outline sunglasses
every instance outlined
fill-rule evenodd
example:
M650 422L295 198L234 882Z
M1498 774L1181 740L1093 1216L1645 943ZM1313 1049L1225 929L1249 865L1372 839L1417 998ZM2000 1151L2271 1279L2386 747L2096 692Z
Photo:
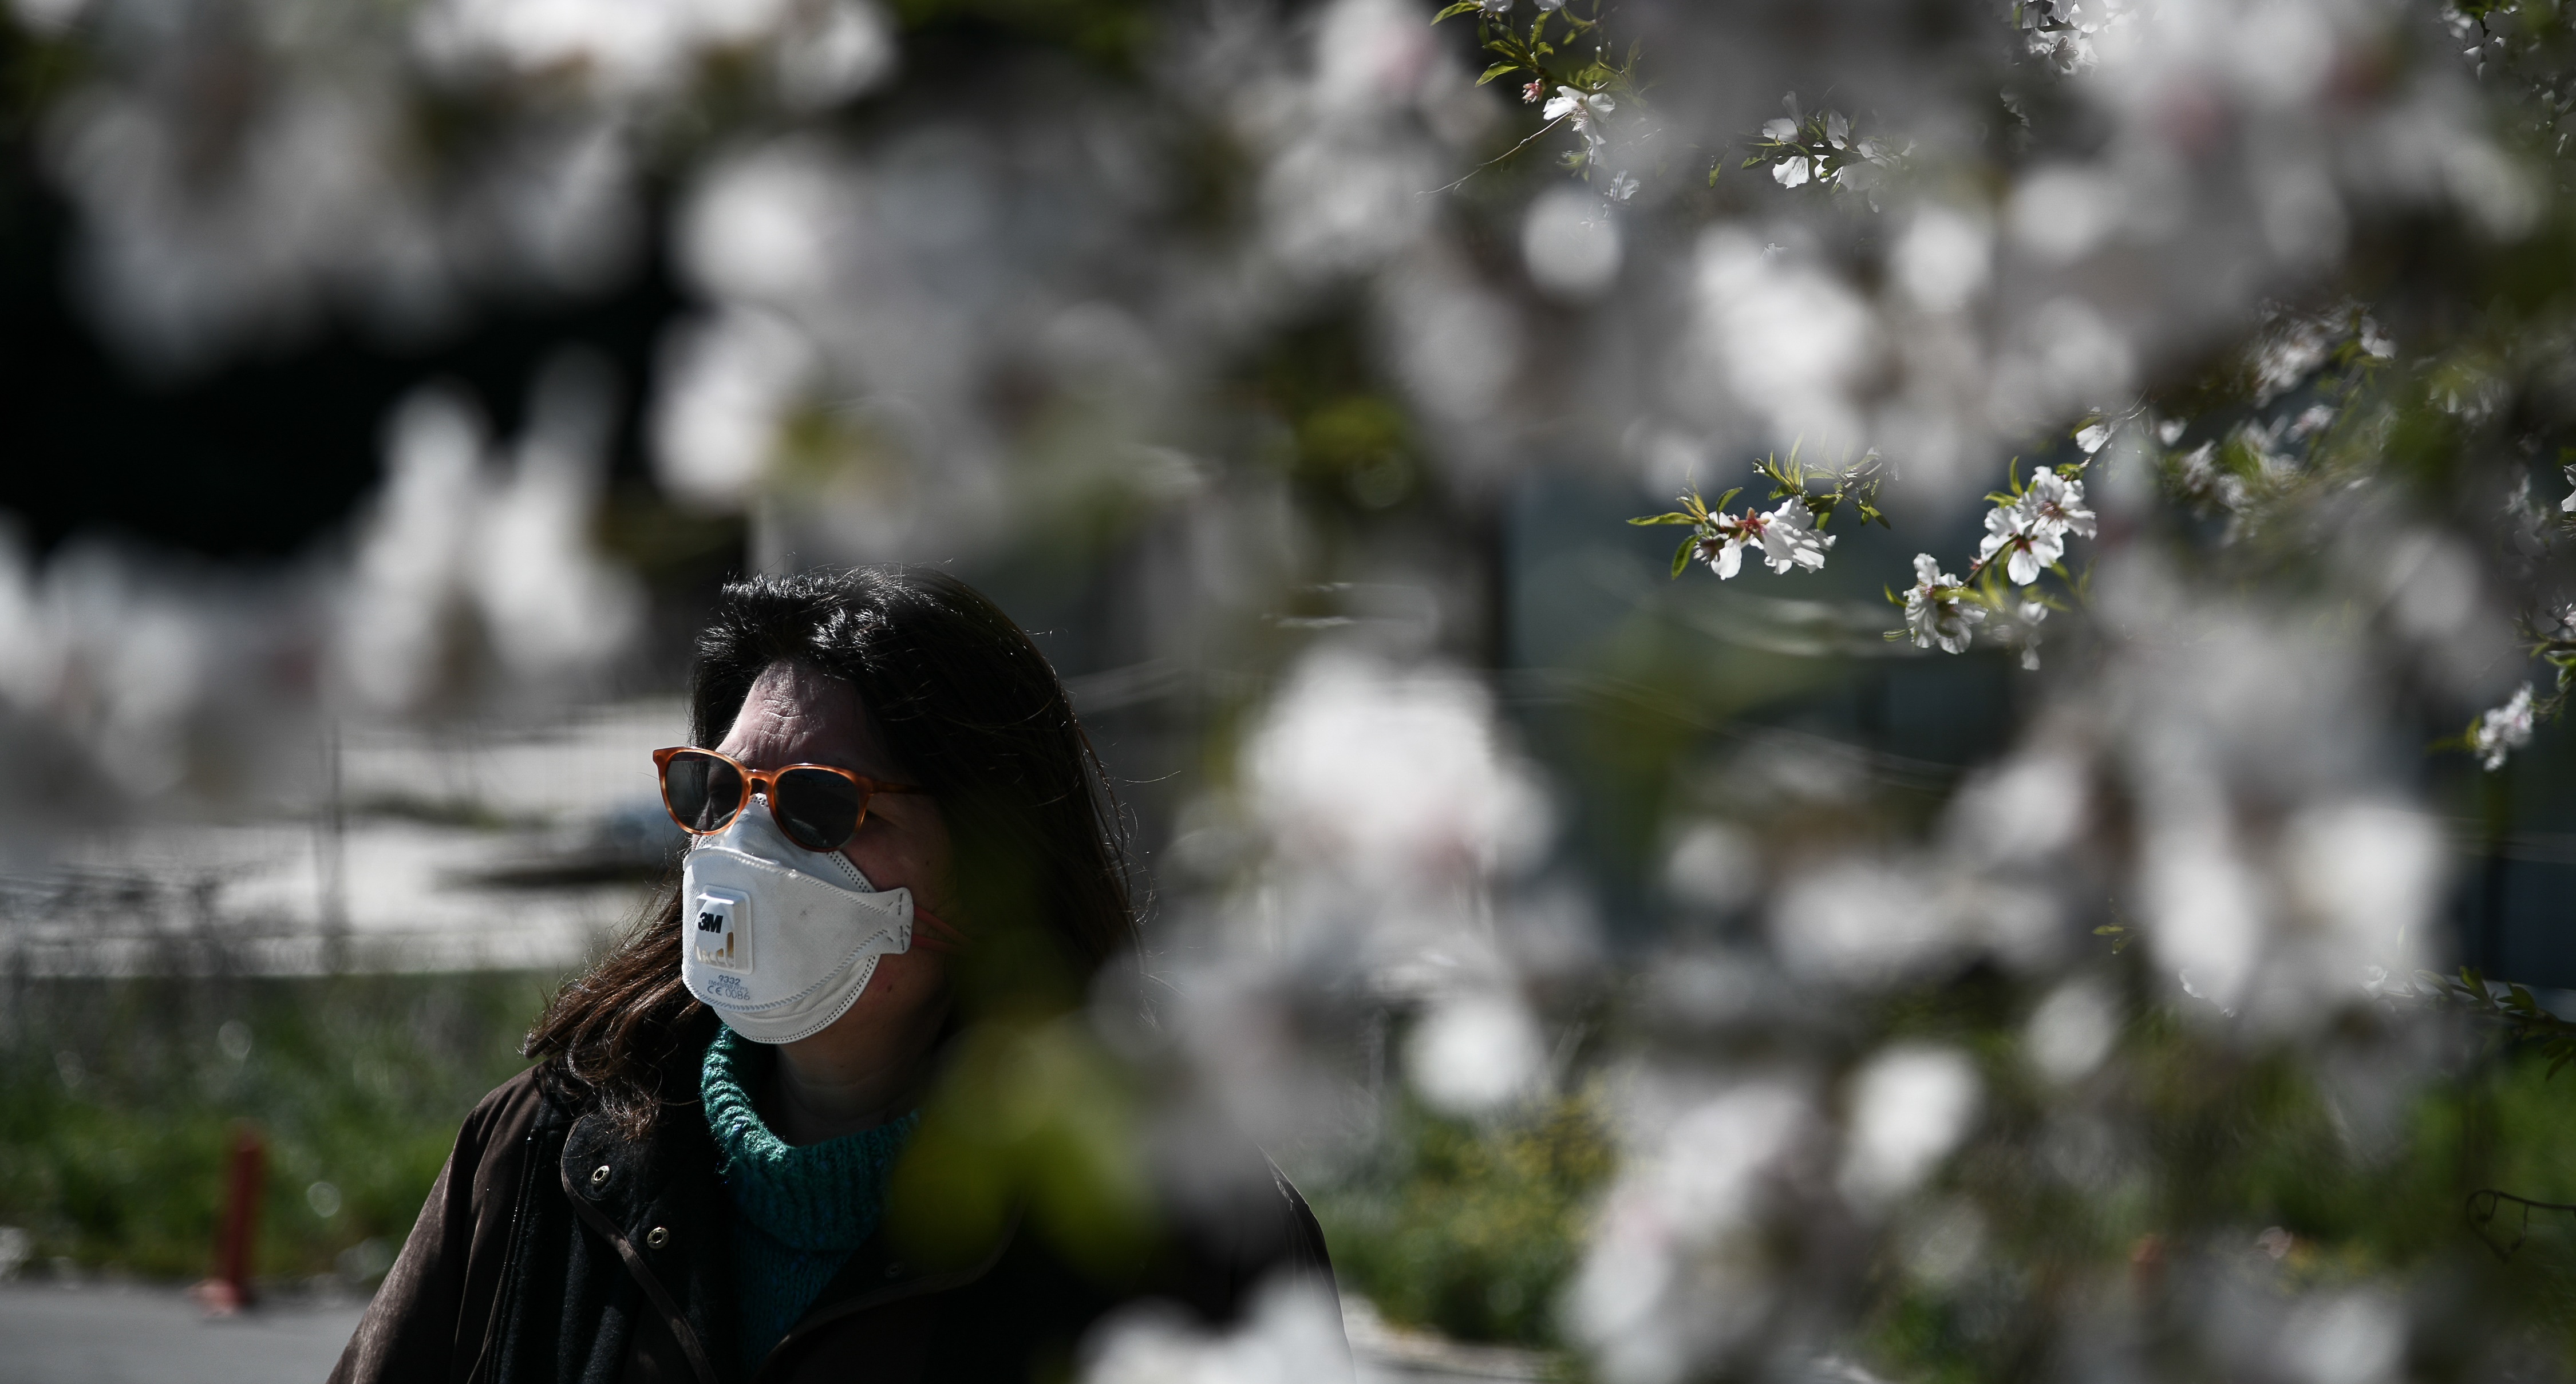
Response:
M830 852L845 846L864 820L873 794L914 794L926 791L916 786L880 782L830 765L798 764L772 770L753 770L717 752L693 747L674 747L653 751L664 803L675 822L688 833L703 835L723 831L747 807L755 790L765 794L773 818L790 841L809 851Z

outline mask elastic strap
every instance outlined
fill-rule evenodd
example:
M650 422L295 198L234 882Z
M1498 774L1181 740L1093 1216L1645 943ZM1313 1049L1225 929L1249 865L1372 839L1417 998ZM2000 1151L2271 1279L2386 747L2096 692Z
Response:
M969 942L958 930L919 906L916 901L912 915L916 926L912 944L925 950L945 954L953 954L966 948Z

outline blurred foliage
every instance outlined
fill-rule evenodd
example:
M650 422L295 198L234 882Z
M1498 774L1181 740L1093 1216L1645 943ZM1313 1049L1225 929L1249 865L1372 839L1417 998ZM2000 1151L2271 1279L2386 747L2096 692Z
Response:
M1616 1159L1593 1095L1583 1094L1539 1103L1488 1123L1437 1115L1409 1096L1392 1102L1384 1136L1371 1157L1337 1180L1308 1189L1344 1288L1366 1297L1393 1323L1438 1330L1468 1340L1540 1345L1558 1342L1558 1297L1578 1258L1594 1195L1612 1173Z
M224 1197L231 1129L247 1119L267 1145L267 1177L256 1273L299 1277L334 1271L362 1280L381 1273L406 1234L473 1103L524 1065L515 1048L552 986L548 976L501 973L290 978L27 979L9 981L0 1023L0 1221L31 1232L34 1256L153 1277L194 1278L207 1272Z
M2576 1200L2576 1171L2563 1152L2576 1138L2576 1092L2550 1081L2551 1057L2536 1044L2457 1045L2455 1078L2400 1095L2357 1067L2320 1064L2294 1042L2249 1049L2195 1013L2159 1006L2133 1021L2104 1069L2065 1088L2039 1083L2019 1061L2014 1031L1987 1010L2007 992L1988 978L1963 983L1946 1015L1910 1014L1897 1027L1943 1029L1982 1053L1996 1103L1983 1136L1956 1159L1946 1186L1908 1211L1879 1267L1868 1336L1872 1367L1912 1381L1992 1381L2057 1377L2090 1347L2064 1335L2066 1303L2108 1285L2132 1314L2119 1330L2177 1344L2224 1329L2229 1312L2212 1294L2273 1303L2365 1291L2394 1277L2439 1300L2481 1302L2475 1321L2519 1321L2528 1338L2502 1344L2542 1370L2576 1355L2576 1218L2504 1205L2484 1243L2467 1207L2483 1188L2544 1200ZM2466 1329L2418 1332L2410 1346L2418 1378L2454 1378L2500 1344ZM2428 1031L2392 1010L2384 1029L2351 1035L2361 1047L2421 1043ZM2151 1148L2124 1141L2120 1128L2151 1129Z
M1137 63L1158 31L1152 6L1137 0L891 0L891 6L905 29L919 36L948 31L972 34L980 29L989 35L1039 46L1062 48L1114 72Z
M887 1234L908 1261L928 1265L968 1265L980 1259L1021 1213L1067 1259L1098 1277L1112 1281L1134 1263L1152 1228L1145 1210L1151 1200L1134 1137L1139 1122L1136 1097L1120 1067L1089 1037L1078 1017L1036 1022L990 1020L969 1026L954 1042L918 1133L889 1183Z

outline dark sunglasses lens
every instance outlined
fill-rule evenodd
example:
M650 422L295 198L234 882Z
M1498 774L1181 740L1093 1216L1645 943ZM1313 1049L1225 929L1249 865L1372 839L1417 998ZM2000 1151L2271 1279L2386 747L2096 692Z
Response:
M772 809L781 828L792 841L809 850L830 852L846 844L855 832L864 800L856 785L842 776L814 769L792 769L782 773L776 781Z
M700 752L685 752L671 757L663 772L666 800L674 818L684 827L701 833L719 830L729 821L742 799L742 778L732 764L714 755Z

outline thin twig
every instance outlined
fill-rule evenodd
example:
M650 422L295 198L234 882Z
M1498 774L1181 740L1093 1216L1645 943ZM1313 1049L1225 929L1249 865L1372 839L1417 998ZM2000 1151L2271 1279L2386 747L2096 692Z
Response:
M2527 1239L2530 1213L2535 1209L2576 1213L2576 1204L2554 1203L2527 1198L2489 1187L2469 1193L2464 1209L2473 1230L2501 1261L2508 1262ZM2499 1247L2488 1231L2500 1209L2500 1202L2516 1202L2521 1211L2517 1232L2511 1245Z
M1478 166L1451 183L1440 188L1421 191L1416 195L1436 195L1454 190L1477 174L1511 157L1570 117L1571 113L1550 122L1503 154Z

